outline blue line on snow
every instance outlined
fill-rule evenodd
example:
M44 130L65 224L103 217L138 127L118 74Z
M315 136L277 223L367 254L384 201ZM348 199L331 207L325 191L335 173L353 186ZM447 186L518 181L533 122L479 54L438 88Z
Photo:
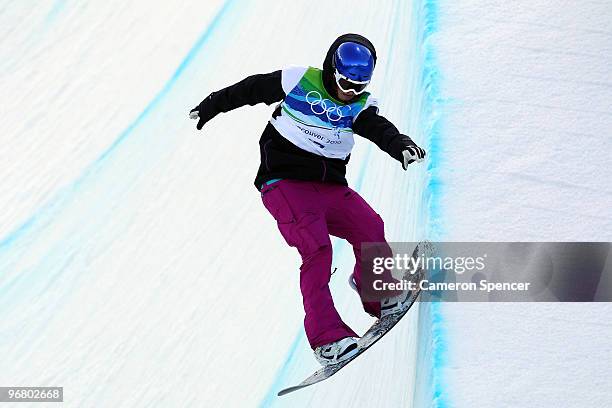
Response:
M65 8L66 4L66 0L56 0L51 9L47 14L45 21L46 23L50 23L55 20L58 16Z
M264 408L272 405L276 397L277 399L277 393L281 388L292 365L294 356L299 346L305 339L303 328L300 327L287 353L283 364L279 369L276 374L272 384L261 403L259 407Z
M138 116L135 120L126 127L115 140L95 161L90 164L72 184L64 188L53 198L39 209L27 220L0 241L0 253L6 251L28 232L38 225L42 216L57 209L68 199L75 194L88 178L128 137L137 126L142 122L167 94L187 67L193 60L210 38L224 16L228 11L234 0L227 0L213 18L211 22L187 54L170 78L163 87Z
M427 230L432 240L439 240L445 233L440 222L441 218L440 197L442 193L443 184L440 178L438 169L441 164L441 131L442 125L439 112L442 102L440 87L440 71L437 63L435 51L428 40L438 29L438 0L424 0L422 5L424 14L421 18L423 25L423 45L425 49L424 63L422 77L422 88L425 93L425 108L427 113L423 119L428 120L428 151L429 159L427 193L428 226ZM434 407L443 408L449 406L448 397L444 392L443 371L446 364L446 340L443 316L440 303L430 303L427 318L429 320L430 332L429 344L423 345L430 348L431 356L429 371L429 383L431 389L429 394L425 393L421 394L431 396L432 401L422 401Z

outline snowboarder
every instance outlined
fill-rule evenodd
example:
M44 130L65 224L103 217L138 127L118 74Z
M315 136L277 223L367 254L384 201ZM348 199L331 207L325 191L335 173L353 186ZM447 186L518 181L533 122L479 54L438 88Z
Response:
M197 119L197 130L216 115L246 105L278 103L260 139L261 162L255 181L264 205L276 221L279 230L288 245L296 247L303 260L300 269L300 284L305 312L305 331L316 358L324 366L349 359L357 353L357 334L343 322L334 305L329 287L332 258L331 235L347 240L353 246L356 262L352 277L366 312L378 318L402 310L406 296L401 294L378 301L366 301L361 292L361 242L385 242L383 220L358 193L349 188L345 178L346 168L354 142L354 133L367 138L402 164L404 171L410 163L424 161L425 152L379 113L376 100L365 90L371 79L376 62L376 50L367 38L357 34L345 34L335 39L326 55L322 69L311 67L291 67L266 74L252 75L233 85L208 95L190 114L191 119Z

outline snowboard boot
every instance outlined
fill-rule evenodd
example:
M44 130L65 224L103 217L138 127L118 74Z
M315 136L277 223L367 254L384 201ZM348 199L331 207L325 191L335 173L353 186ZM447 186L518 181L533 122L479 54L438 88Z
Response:
M399 295L385 299L381 300L381 319L387 316L404 311L409 307L410 303L411 290L406 290Z
M340 340L315 348L314 353L316 359L322 366L326 366L336 364L349 359L356 355L358 352L358 348L357 339L353 337L347 337Z
M381 316L380 318L400 312L404 310L409 306L409 303L411 292L410 290L406 290L397 296L388 298L381 301ZM352 289L358 292L355 280L352 273L349 277L349 284ZM376 317L372 313L371 316Z

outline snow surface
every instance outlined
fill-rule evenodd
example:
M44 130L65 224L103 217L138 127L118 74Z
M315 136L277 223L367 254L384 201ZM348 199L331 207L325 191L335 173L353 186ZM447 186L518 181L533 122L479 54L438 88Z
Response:
M443 152L439 169L443 193L439 196L444 230L442 238L449 241L612 241L612 76L610 68L612 61L612 7L609 1L518 1L466 0L459 2L439 1L438 29L433 42L444 77L440 92L443 101ZM447 342L442 373L450 401L456 407L565 407L610 406L612 399L612 321L612 304L445 304L441 307Z
M357 363L326 383L280 399L274 396L279 389L300 381L317 367L303 335L297 253L286 246L252 185L258 162L258 138L273 108L262 105L217 117L200 133L186 115L209 92L254 73L272 71L291 64L320 65L331 42L339 34L352 31L365 34L377 45L380 66L372 86L386 115L423 145L426 135L420 128L421 100L405 97L420 92L419 49L414 47L420 32L413 9L401 1L378 4L343 1L325 5L325 14L310 1L275 3L274 8L256 1L199 2L159 5L141 1L81 2L74 0L39 6L26 2L13 2L0 8L2 90L1 171L0 216L0 352L3 356L0 384L64 386L67 406L410 406L413 399L416 370L418 309ZM423 165L408 172L364 140L357 146L348 178L386 219L389 239L412 240L425 236L423 193L428 169ZM353 260L349 246L335 243L335 299L347 322L362 332L371 324L346 282Z
M406 172L370 143L358 142L349 170L349 181L385 218L389 240L408 241L427 237L459 240L611 240L611 138L611 9L607 2L498 1L484 0L402 2L330 2L191 1L174 2L57 0L53 2L5 2L0 5L0 78L3 119L0 124L0 323L1 385L63 385L66 406L365 406L609 406L611 367L609 304L421 304L386 338L331 380L279 399L276 391L298 382L317 367L303 335L296 252L286 247L251 183L258 164L258 136L273 108L259 105L220 116L198 133L186 113L208 93L253 73L271 71L290 65L319 65L332 39L348 31L361 32L376 44L380 60L371 90L380 98L382 112L429 151L429 161ZM337 305L348 323L362 332L370 323L345 281L353 262L349 246L335 241L333 288Z

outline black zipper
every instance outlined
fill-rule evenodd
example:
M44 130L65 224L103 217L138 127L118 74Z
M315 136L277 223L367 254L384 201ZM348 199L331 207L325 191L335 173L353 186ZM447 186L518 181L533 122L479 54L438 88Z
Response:
M326 163L324 159L320 160L322 161L323 167L323 172L322 181L326 181L325 180L327 169Z
M267 170L270 171L270 168L268 164L268 160L267 145L273 140L271 139L264 143L263 149L264 153L264 162Z

